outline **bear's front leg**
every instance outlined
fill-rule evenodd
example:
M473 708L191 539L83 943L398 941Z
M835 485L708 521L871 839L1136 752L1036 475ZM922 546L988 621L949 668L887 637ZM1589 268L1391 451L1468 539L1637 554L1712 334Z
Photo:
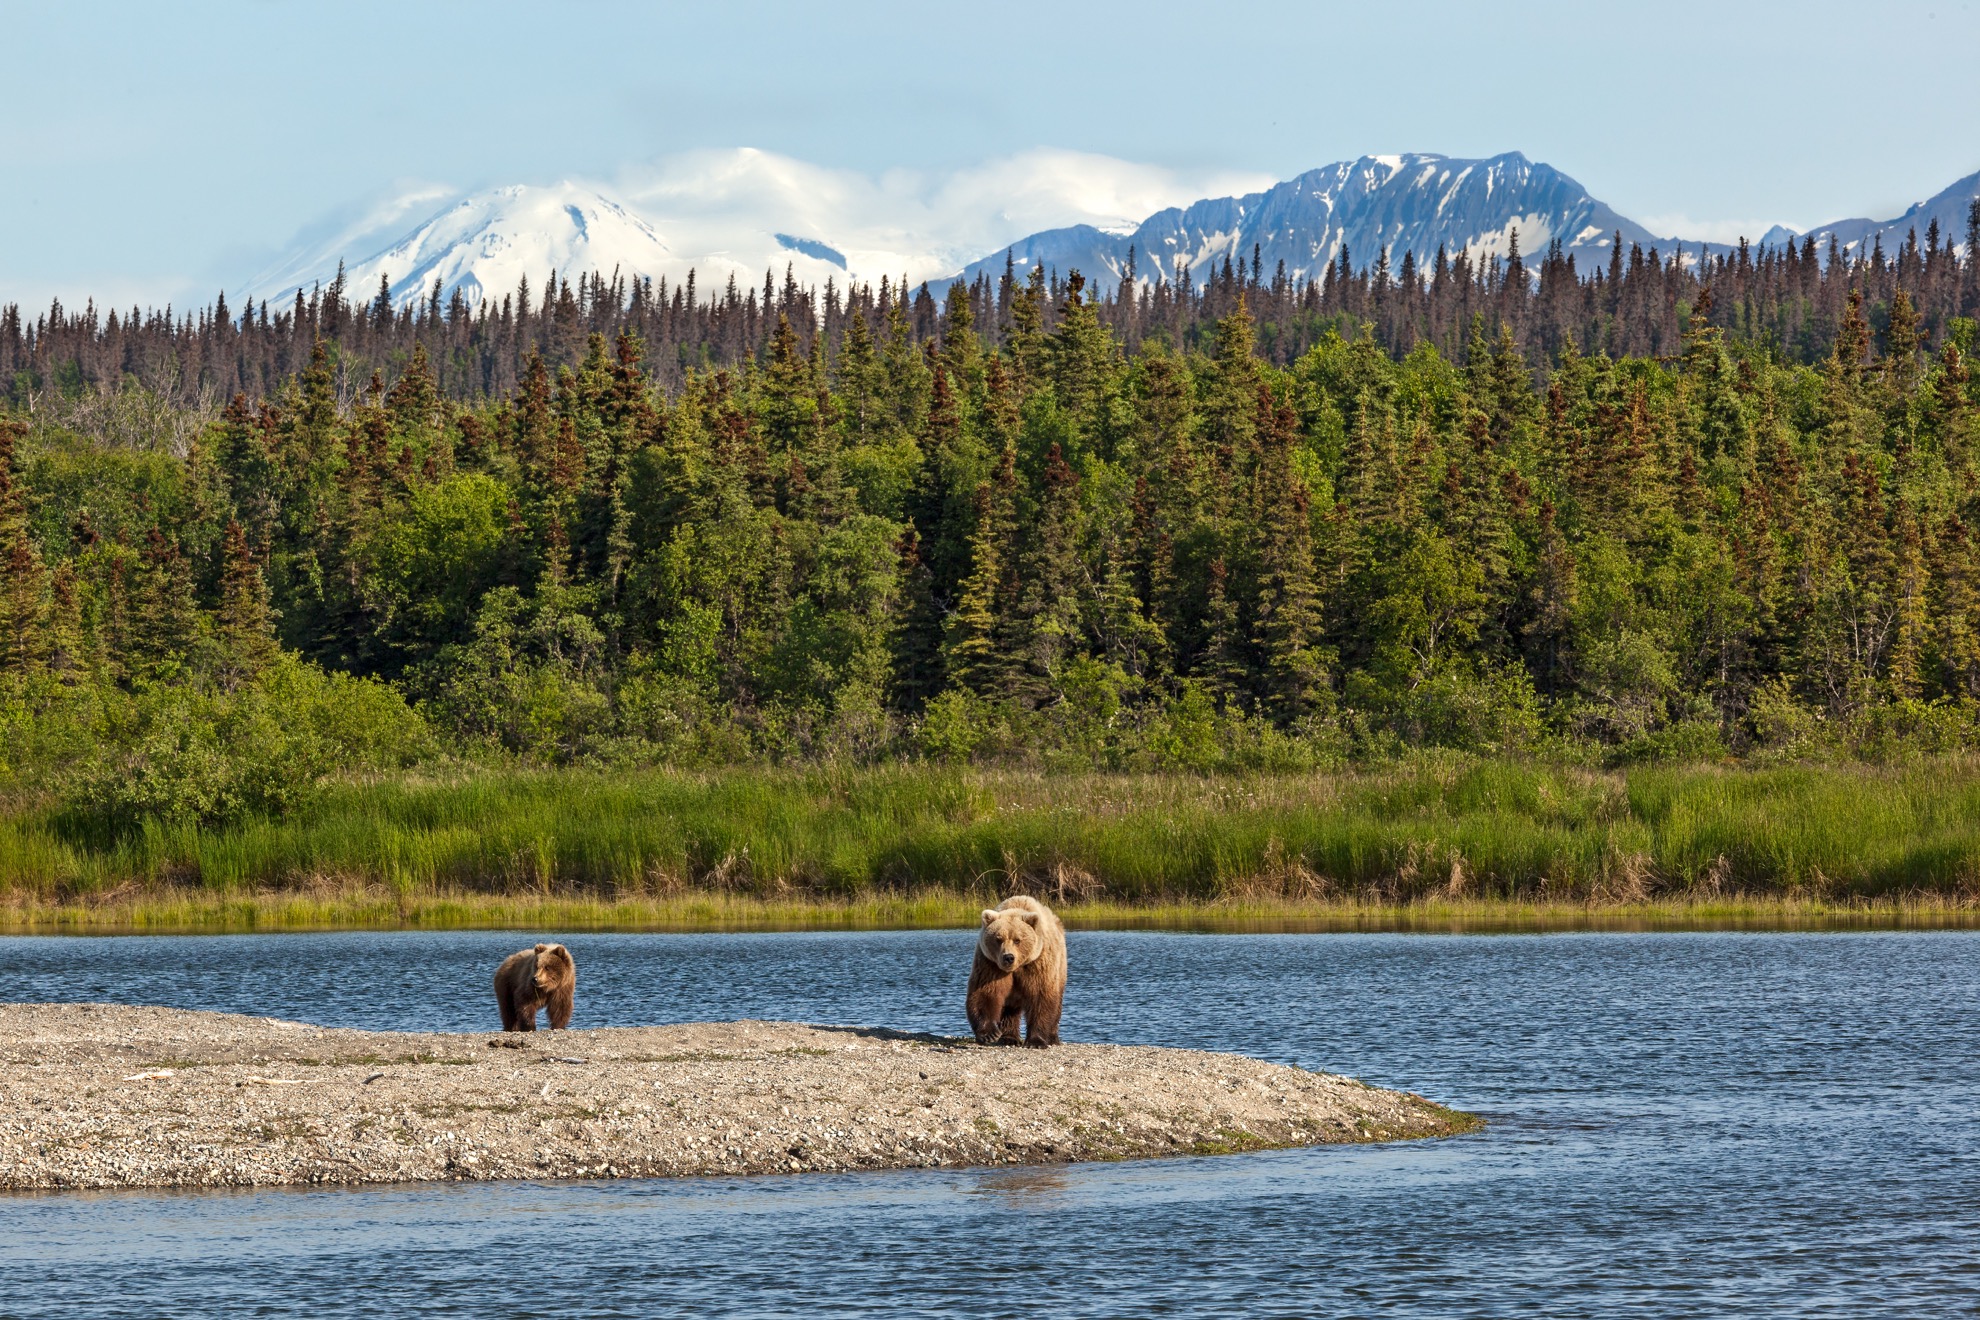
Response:
M1059 1002L1054 1001L1047 1004L1035 1005L1027 1017L1025 1044L1030 1047L1041 1048L1057 1045L1059 1041L1058 1029L1062 1006Z
M996 1045L1003 1038L1007 1020L1006 1005L1011 985L1010 977L992 979L972 988L967 996L966 1009L968 1018L977 1043L984 1045Z

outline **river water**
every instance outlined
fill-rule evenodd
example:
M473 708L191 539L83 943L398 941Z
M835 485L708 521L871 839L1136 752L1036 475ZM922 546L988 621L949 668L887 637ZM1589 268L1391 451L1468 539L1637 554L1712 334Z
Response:
M1066 1038L1224 1049L1407 1088L1488 1117L1484 1132L1450 1141L1066 1167L661 1181L0 1196L0 1316L398 1313L455 1316L860 1315L1066 1316L1943 1315L1980 1311L1980 934L1217 935L1073 932ZM0 940L8 999L159 1003L361 1027L486 1030L498 1024L487 980L499 956L539 936L478 932ZM579 1027L758 1017L958 1032L972 933L961 932L575 936Z

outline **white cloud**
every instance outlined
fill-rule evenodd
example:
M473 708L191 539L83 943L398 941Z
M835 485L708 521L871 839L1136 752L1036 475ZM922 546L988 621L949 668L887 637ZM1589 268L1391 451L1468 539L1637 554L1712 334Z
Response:
M253 278L227 287L246 288L261 296L329 280L340 260L354 264L397 240L461 193L455 187L430 181L404 182L384 191L318 217L295 235L283 256Z
M675 251L743 256L777 233L823 242L844 254L854 275L869 279L905 273L914 281L948 274L1038 230L1081 223L1119 230L1132 227L1157 210L1207 197L1259 190L1275 181L1267 175L1233 171L1183 171L1092 154L1041 148L947 172L892 170L877 176L820 166L762 150L744 149L682 153L624 172L616 191L661 231Z
M609 181L575 179L467 193L438 183L407 184L320 219L295 238L286 256L244 286L262 297L292 298L295 289L330 279L341 259L349 266L352 297L367 297L383 272L403 300L424 290L398 287L417 274L422 287L437 275L450 287L460 279L472 302L482 289L507 291L525 272L537 287L552 267L567 277L595 267L681 280L692 268L707 289L730 277L749 285L790 265L803 285L907 277L911 283L946 276L1039 230L1083 223L1124 232L1162 208L1271 186L1270 176L1238 171L1182 171L1095 154L1040 148L947 172L894 170L877 175L821 166L754 148L689 151L628 168ZM566 214L605 214L620 205L657 231L654 242L619 243L613 234L562 233Z

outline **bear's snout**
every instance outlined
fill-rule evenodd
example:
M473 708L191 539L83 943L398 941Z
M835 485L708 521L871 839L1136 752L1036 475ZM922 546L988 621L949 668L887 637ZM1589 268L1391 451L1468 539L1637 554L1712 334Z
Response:
M1008 969L1014 966L1016 959L1015 954L1009 951L1005 951L1000 954L1000 963L1003 968Z

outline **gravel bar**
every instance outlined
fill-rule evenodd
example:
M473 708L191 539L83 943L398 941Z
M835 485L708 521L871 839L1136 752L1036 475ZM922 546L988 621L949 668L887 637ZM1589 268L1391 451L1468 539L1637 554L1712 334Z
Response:
M969 1040L875 1029L751 1021L501 1035L354 1031L239 1015L99 1004L0 1004L0 1190L679 1176L1052 1163L1433 1137L1469 1130L1477 1121L1413 1095L1244 1057L1179 1049L1070 1044L1047 1050L978 1046Z

